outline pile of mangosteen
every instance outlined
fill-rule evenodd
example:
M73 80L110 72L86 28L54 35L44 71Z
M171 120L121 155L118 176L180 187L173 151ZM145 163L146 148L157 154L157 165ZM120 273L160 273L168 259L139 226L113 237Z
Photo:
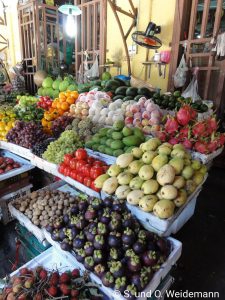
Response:
M145 288L154 274L166 260L171 250L171 246L167 239L158 237L157 235L142 228L138 221L132 216L126 207L124 201L114 199L109 197L103 200L91 197L83 198L77 197L75 202L70 210L70 213L56 219L54 223L46 228L51 234L52 240L60 242L62 250L74 252L76 259L84 265L86 269L93 272L100 277L104 285L108 287L114 288L122 293L126 290L130 290L130 299L135 299L134 295Z

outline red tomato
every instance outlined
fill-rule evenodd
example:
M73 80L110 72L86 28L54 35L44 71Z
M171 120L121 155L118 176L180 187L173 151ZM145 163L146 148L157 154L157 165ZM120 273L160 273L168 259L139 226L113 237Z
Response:
M64 163L69 166L70 164L70 162L73 157L71 154L65 154L64 157Z
M83 175L86 177L90 177L90 172L91 166L88 164L87 164L83 166L82 171Z
M81 171L84 165L86 165L86 161L82 160L77 160L76 167L76 168L78 171L79 173Z
M99 176L103 174L103 168L99 166L93 166L90 171L90 177L93 179L95 179Z
M77 159L75 158L73 158L71 159L69 164L71 169L76 169L77 161Z
M77 171L75 170L71 170L70 173L70 177L75 180L77 180Z
M97 166L101 167L105 164L101 161L97 160L95 162L94 160L93 166Z
M99 191L102 190L96 187L95 186L94 182L93 180L90 187L92 187L90 188L97 192L101 192Z
M95 158L91 156L88 156L87 160L87 164L88 163L91 165L95 162Z
M66 176L70 176L71 169L69 167L65 167L64 174Z
M61 163L59 166L59 172L63 174L64 174L66 166L66 164L65 163Z
M92 182L91 178L89 177L85 177L83 181L84 185L88 187L90 187Z
M105 166L102 166L104 173L106 173L109 168L109 166L107 165L103 165Z
M76 150L75 155L78 160L86 160L88 156L86 150L82 148L80 148Z
M81 174L79 174L78 173L77 178L76 180L81 183L83 183L84 179L84 176Z

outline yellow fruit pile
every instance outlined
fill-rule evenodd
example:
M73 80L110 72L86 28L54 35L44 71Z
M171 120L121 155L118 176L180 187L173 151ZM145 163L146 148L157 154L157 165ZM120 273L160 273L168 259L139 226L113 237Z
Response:
M6 105L1 105L0 108L0 140L7 141L6 136L9 130L13 128L15 123L16 117L16 115L13 110L13 107Z

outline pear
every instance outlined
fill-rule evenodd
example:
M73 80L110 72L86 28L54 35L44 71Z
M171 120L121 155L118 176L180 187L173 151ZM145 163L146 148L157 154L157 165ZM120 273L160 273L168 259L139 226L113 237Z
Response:
M142 148L136 147L132 149L131 154L136 158L141 158L143 154L142 150L140 149Z
M188 180L186 181L186 185L185 187L188 195L190 195L195 192L197 185L196 187L196 183L192 180Z
M169 163L175 170L175 174L178 175L180 174L183 169L184 165L184 163L183 159L178 157L176 157L172 158L169 162Z
M162 219L166 219L171 217L174 213L175 205L173 201L162 199L155 204L153 208L153 213L158 217Z
M126 171L121 173L117 176L117 177L119 185L129 185L130 181L132 180L133 176L130 172Z
M179 190L178 195L176 198L175 200L174 198L174 202L176 206L176 207L180 207L186 203L187 201L187 193L184 189L180 189L182 190Z
M204 176L201 172L197 171L197 173L196 171L192 179L195 183L197 186L201 184L203 182L204 178Z
M159 184L163 186L167 184L172 184L174 180L175 176L175 170L171 165L167 164L162 167L161 167L157 173L157 180Z
M186 182L184 178L185 177L179 176L175 176L174 183L173 181L173 186L174 186L178 189L180 189L184 187Z
M147 151L142 155L142 159L145 164L150 164L152 162L153 158L157 156L157 153L153 151Z
M158 147L158 154L161 154L170 155L171 151L172 151L171 148L170 148L166 146L165 147L163 143L162 145Z
M191 178L193 176L194 172L194 171L191 166L185 166L182 172L182 176L187 180Z
M191 165L194 170L199 170L201 168L201 164L200 161L196 160L192 160Z
M139 160L135 160L131 162L128 167L129 172L135 175L138 174L139 171L142 165L144 164L143 161Z
M172 200L176 198L178 193L177 189L172 185L166 185L162 187L161 190L161 194L163 198L164 199L168 200Z
M207 169L206 165L202 165L199 171L201 173L204 175L206 174L208 170Z
M132 205L138 205L140 200L144 195L143 191L139 190L134 190L130 192L127 196L127 202Z
M158 191L159 185L157 181L153 179L151 179L146 181L142 184L141 190L145 193L143 194L154 194Z
M155 195L147 195L143 197L142 197L139 202L139 205L140 209L146 212L150 212L153 211L153 208L156 202L158 202L158 197Z
M174 157L185 158L185 156L186 152L184 150L178 148L174 149L171 153L171 157Z
M140 169L138 175L139 175L141 179L146 180L148 180L152 178L154 174L154 169L149 165L143 165Z
M129 186L132 190L136 190L140 189L144 181L138 176L135 177L130 181Z
M120 173L121 173L122 170L121 169L118 165L114 164L112 165L111 165L107 171L107 174L112 177L115 176L116 176Z
M152 161L152 167L153 167L155 171L159 171L159 170L163 165L167 164L168 160L168 157L167 156L163 154L160 154L156 156Z

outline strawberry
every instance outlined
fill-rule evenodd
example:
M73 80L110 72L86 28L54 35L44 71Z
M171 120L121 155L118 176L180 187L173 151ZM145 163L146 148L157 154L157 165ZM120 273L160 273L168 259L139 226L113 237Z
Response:
M64 296L69 296L71 292L71 290L69 286L65 284L60 284L60 289Z
M53 286L50 286L47 291L49 295L50 295L54 297L57 295L58 291L57 287Z
M47 271L44 269L42 269L39 274L40 279L42 280L46 280L46 279L48 275Z
M168 117L167 121L165 125L165 129L167 133L173 133L177 131L179 126L179 125L176 119L174 118Z
M62 273L60 277L60 281L59 279L60 283L69 283L71 279L68 273Z
M80 273L79 269L74 269L71 274L73 278L77 278L80 277Z

